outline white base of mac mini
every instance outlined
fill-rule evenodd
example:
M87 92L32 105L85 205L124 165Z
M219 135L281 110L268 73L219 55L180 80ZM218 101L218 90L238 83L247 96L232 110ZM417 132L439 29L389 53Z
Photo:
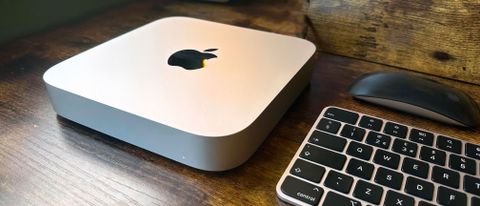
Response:
M120 36L55 65L44 74L44 80L55 111L61 116L88 127L142 148L198 169L210 171L221 171L231 169L243 163L252 155L301 91L308 84L311 74L311 67L304 66L314 53L315 45L303 39L184 17L171 17L158 20Z

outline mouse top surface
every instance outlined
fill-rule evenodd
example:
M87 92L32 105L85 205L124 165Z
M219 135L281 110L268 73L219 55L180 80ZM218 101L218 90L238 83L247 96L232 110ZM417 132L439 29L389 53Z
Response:
M350 89L350 94L355 98L389 107L395 109L415 114L447 123L468 127L478 126L480 123L480 110L476 102L469 96L463 92L440 83L429 79L409 74L397 72L381 72L371 74L361 77L353 83Z

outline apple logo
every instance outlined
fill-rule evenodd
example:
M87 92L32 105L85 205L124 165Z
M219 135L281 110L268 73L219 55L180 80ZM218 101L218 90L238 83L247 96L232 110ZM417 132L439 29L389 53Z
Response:
M204 61L212 58L216 58L217 56L216 55L211 53L217 50L219 50L215 48L211 48L213 49L207 49L203 51L205 52L200 52L196 50L188 49L178 51L171 55L168 60L168 64L172 66L179 66L187 70L193 70L202 68L206 65Z

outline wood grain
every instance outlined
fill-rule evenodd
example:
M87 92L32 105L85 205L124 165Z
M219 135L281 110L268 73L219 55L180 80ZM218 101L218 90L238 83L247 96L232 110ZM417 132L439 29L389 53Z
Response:
M452 127L409 115L402 114L353 100L347 93L348 86L357 77L368 72L398 69L386 66L328 54L319 55L310 86L306 88L258 150L245 164L229 171L217 173L203 172L180 164L56 116L51 106L41 77L46 69L59 62L125 32L163 16L176 15L188 15L293 35L301 36L304 30L302 14L291 11L286 16L281 11L301 9L302 5L295 1L266 0L234 5L207 4L179 1L140 1L51 31L15 41L0 48L0 205L265 205L284 204L276 198L275 185L323 107L329 105L335 105L373 114L408 124L426 128L479 143L478 131ZM480 91L477 86L443 79L438 80L470 93L476 100L480 100ZM212 11L223 10L217 17Z
M316 40L321 49L327 52L358 58L454 79L480 84L480 11L480 2L476 0L453 1L431 0L420 1L416 0L312 0L308 9L308 15L313 24L312 35Z

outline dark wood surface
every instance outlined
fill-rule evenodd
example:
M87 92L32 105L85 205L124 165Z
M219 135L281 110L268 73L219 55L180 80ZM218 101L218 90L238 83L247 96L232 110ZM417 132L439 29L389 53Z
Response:
M449 1L431 0L326 0L311 0L308 9L308 14L315 28L313 33L323 50L334 53L400 67L473 83L480 84L480 12L480 1L476 0Z
M364 112L407 124L425 128L480 143L478 131L453 127L359 102L352 99L347 93L348 86L356 77L369 72L399 69L345 57L326 54L319 54L310 85L304 91L253 156L243 165L229 171L217 173L196 170L107 136L57 116L51 107L41 76L50 66L125 32L163 16L176 15L194 16L244 26L298 36L305 35L301 1L268 1L264 0L232 5L206 4L181 1L142 1L116 8L104 13L42 33L18 40L0 47L0 205L262 205L283 204L277 198L275 192L276 183L323 107L334 105ZM478 86L444 79L434 78L440 81L465 91L473 96L475 100L480 101L480 91Z

